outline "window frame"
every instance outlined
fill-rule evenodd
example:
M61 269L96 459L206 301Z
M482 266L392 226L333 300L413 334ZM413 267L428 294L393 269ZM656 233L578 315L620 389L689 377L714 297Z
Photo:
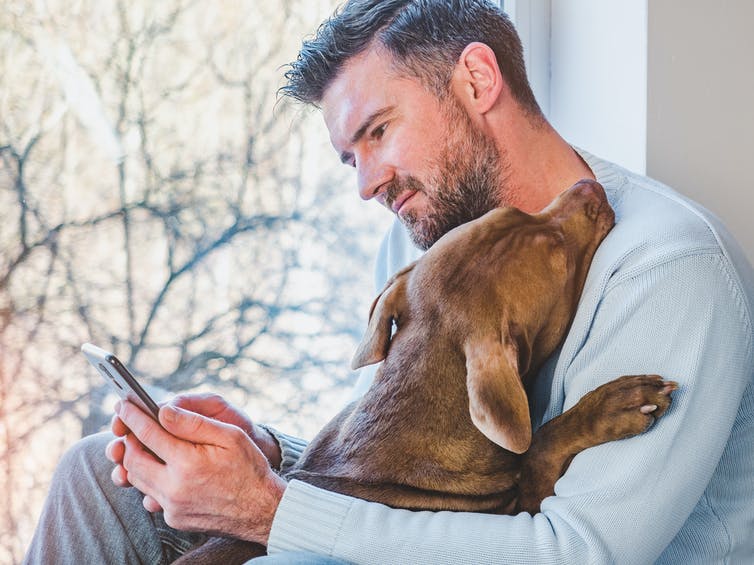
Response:
M525 63L530 84L537 100L544 114L548 117L550 108L550 44L551 22L551 0L498 0L498 4L509 16L516 27L523 45Z

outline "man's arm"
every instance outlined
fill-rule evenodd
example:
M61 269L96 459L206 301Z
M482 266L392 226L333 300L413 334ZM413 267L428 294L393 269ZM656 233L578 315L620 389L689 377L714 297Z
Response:
M291 482L278 508L269 541L270 552L298 549L319 552L359 563L437 563L482 562L535 563L591 562L654 563L682 527L704 493L726 445L750 375L753 360L751 319L741 290L725 258L717 253L699 253L632 271L606 288L592 320L583 326L584 339L565 343L552 388L553 402L557 405L551 416L575 404L588 390L624 374L657 373L680 384L667 415L643 435L589 449L575 458L565 476L556 484L556 495L545 500L540 514L511 516L442 512L407 512L327 492L296 481ZM700 543L727 543L700 531Z

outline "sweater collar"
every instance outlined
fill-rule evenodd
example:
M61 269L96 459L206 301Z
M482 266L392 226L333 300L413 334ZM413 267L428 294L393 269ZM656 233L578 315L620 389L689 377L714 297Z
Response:
M614 164L599 158L580 148L573 146L572 147L577 153L586 163L592 171L598 181L606 191L617 191L626 181L625 172L619 167Z

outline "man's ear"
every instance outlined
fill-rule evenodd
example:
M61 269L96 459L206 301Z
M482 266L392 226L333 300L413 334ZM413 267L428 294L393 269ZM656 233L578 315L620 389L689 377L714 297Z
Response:
M370 312L368 327L362 339L352 360L351 366L354 370L364 366L382 361L385 357L389 348L392 331L392 324L394 320L398 320L400 315L406 308L406 291L409 272L413 269L415 262L400 271L389 280L383 290L373 303Z
M489 337L471 336L465 344L464 349L466 355L467 383L470 415L475 426L489 439L505 449L519 454L525 452L531 443L532 433L528 400L518 370L518 352L513 341L509 339L502 343L499 336Z
M505 85L494 51L486 44L479 42L472 42L464 49L459 58L453 74L453 80L457 94L468 110L481 114L488 112L498 100Z

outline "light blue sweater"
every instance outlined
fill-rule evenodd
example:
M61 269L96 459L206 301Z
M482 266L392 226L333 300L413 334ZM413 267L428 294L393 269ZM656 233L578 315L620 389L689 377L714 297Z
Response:
M656 373L679 382L670 411L652 429L640 436L588 449L577 456L537 515L498 516L447 512L417 512L398 510L319 489L298 481L291 481L276 515L269 542L270 553L288 550L314 551L358 563L480 564L484 563L579 564L594 563L752 564L754 555L754 276L742 253L718 221L707 212L666 187L582 152L583 157L605 188L618 221L595 255L573 325L564 343L538 376L535 394L535 424L542 424L575 404L587 391L625 374ZM380 289L389 275L419 255L398 224L386 237L378 260L377 281ZM297 458L304 443L282 437L285 467Z

